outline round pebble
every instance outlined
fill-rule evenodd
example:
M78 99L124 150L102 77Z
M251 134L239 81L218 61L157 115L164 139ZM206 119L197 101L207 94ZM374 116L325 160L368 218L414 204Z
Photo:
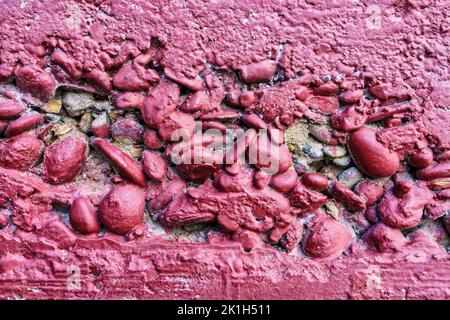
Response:
M116 186L108 193L99 205L99 215L102 222L108 229L110 231L117 234L126 234L143 221L145 205L145 194L141 189L134 185L129 184Z
M323 151L321 150L323 149L322 145L318 143L317 144L311 143L307 143L309 144L305 144L302 149L303 153L315 160L322 159L324 155Z
M328 179L325 175L318 173L306 173L302 176L301 180L303 184L307 187L318 191L322 191L326 189L328 186Z
M328 145L323 147L323 153L327 156L333 158L340 158L346 155L347 154L347 150L343 147L339 146L330 146Z
M335 165L341 167L345 168L349 166L351 163L351 157L349 156L345 156L338 158L334 158L332 161Z
M387 177L392 175L398 171L400 163L400 157L396 152L391 150L377 140L376 135L377 131L368 127L362 127L357 130L352 132L347 143L347 146L350 154L357 167L363 172L369 176L374 178Z
M351 189L360 181L364 179L364 177L362 173L355 167L350 167L341 173L338 177L338 181L342 184Z
M311 124L307 127L310 133L314 138L323 143L328 144L332 138L331 133L328 127L324 125L316 124Z

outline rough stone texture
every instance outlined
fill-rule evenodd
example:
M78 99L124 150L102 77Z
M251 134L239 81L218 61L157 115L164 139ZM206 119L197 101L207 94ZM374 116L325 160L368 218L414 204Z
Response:
M450 262L447 254L432 246L423 246L397 254L388 253L375 255L365 252L344 257L333 262L324 263L298 257L288 256L276 250L269 250L244 253L239 245L175 244L152 238L141 242L124 245L119 239L99 239L95 252L91 250L92 240L78 239L68 256L54 245L30 242L28 250L39 250L39 256L34 259L36 266L40 266L40 273L34 273L26 267L27 259L7 273L2 273L0 284L0 297L12 299L26 298L30 299L63 298L102 298L131 299L137 298L160 299L363 299L450 299L450 277L448 273ZM17 245L17 238L1 236L2 241L12 252L7 254L2 247L1 251L4 260L13 259L13 254L19 257L26 251ZM74 281L72 270L80 271L80 282Z

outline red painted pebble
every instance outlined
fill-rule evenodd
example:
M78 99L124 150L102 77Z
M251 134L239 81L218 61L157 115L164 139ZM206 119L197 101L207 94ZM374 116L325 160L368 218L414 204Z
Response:
M304 248L306 253L314 258L325 259L332 259L337 257L348 248L352 240L352 236L348 227L341 222L329 216L322 216L317 218L310 230L310 232L305 242Z
M42 141L31 135L24 134L7 139L0 146L0 166L7 168L25 171L26 170L33 166L40 158L44 149L44 144Z
M88 198L83 196L79 196L73 201L71 206L69 215L70 221L75 230L79 231L80 233L85 234L98 233L100 230L100 224L98 220L95 208L91 202Z
M44 155L43 167L44 169L44 177L48 182L58 184L71 182L79 173L84 164L85 160L86 143L80 139L72 137L68 137L60 141L56 142L47 148Z
M361 196L365 199L366 205L371 206L381 198L384 192L384 189L380 185L375 182L371 180L364 180L356 185L355 190L355 192Z
M41 114L35 113L30 113L32 114L25 115L9 123L9 124L4 133L6 137L9 137L18 135L22 133L30 130L36 127L41 124L44 120L43 116Z
M431 165L423 169L418 170L416 173L417 177L422 180L428 180L441 178L450 177L450 161L445 161L441 162L433 163Z
M353 160L359 169L368 176L376 178L379 177L387 177L393 175L399 169L400 161L399 155L394 150L393 152L376 140L376 131L367 127L363 127L351 133L347 145L350 153Z
M119 171L121 175L122 175L130 181L142 187L146 187L147 183L143 168L136 160L120 149L112 143L100 138L97 138L92 141L92 144L108 158Z
M305 173L301 178L302 183L307 187L318 191L323 191L327 189L328 185L328 179L324 174L318 173Z
M159 181L163 179L166 173L167 169L167 162L157 152L153 151L144 151L142 156L142 160L145 172L147 176L154 180Z
M141 189L133 185L128 184L116 186L106 195L99 205L99 217L108 230L114 233L123 235L130 231L139 224L143 222L145 203L145 194Z
M26 109L24 106L12 100L3 100L5 101L0 101L0 120L4 120L13 119L19 117Z
M289 169L283 173L275 174L277 175L272 176L270 183L271 186L276 190L283 193L286 193L293 189L296 184L298 181L298 177L296 171L293 169Z
M407 244L407 240L401 231L402 230L391 228L382 223L379 223L370 229L368 233L365 237L365 241L366 241L368 245L381 252L398 252Z
M408 159L408 163L412 166L419 169L425 168L431 165L433 161L433 153L429 148L425 148L413 154L409 155Z
M276 67L276 62L272 60L265 60L263 61L254 63L246 65L241 67L240 74L243 80L250 83L261 82L268 80L275 75Z

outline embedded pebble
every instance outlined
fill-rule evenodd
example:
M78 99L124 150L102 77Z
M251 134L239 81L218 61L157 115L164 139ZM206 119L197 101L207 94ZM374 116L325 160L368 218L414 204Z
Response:
M43 162L44 176L45 180L53 184L58 184L71 182L78 174L82 169L85 159L87 146L84 140L70 136L54 143L46 149Z
M367 117L366 115L359 112L354 106L350 106L341 111L336 113L332 116L331 121L333 128L340 131L352 131L362 127L366 121Z
M349 156L342 156L344 157L334 158L332 161L334 165L344 168L348 167L351 163L351 157Z
M312 158L312 159L319 160L323 158L324 154L322 145L318 143L312 143L310 142L303 145L302 150L302 152Z
M306 103L311 109L320 113L324 115L331 115L335 113L339 106L339 101L335 97L329 96L313 96L309 98L308 98L306 102Z
M143 144L143 139L144 129L142 125L138 122L134 120L130 119L120 119L114 123L111 127L111 136L116 142L120 142L124 144Z
M5 137L9 137L14 136L33 129L37 127L44 121L44 117L38 113L30 113L25 115L24 115L17 119L10 122L4 132Z
M298 178L296 171L292 169L290 169L285 172L277 174L273 176L272 175L271 181L270 183L273 188L280 192L285 193L289 191L294 187L297 182Z
M338 181L342 184L351 189L352 188L360 181L364 179L364 175L355 167L350 167L341 173L338 177Z
M296 156L293 158L295 167L296 170L299 175L305 173L305 172L316 171L320 169L320 167L324 164L320 161L312 161L314 160L303 155L299 155L301 156Z
M333 200L329 200L324 206L327 213L337 220L338 220L339 216L339 212L340 212L339 208L338 208Z
M15 101L11 100L8 100L4 101L0 101L0 120L6 120L18 118L26 109L26 107L19 103Z
M267 125L261 117L260 117L256 114L247 114L242 117L242 120L245 125L251 128L258 129L267 129Z
M147 186L147 182L142 165L118 147L112 143L104 139L100 138L94 138L91 142L94 147L99 151L105 155L117 169L123 177L140 186L143 187Z
M145 205L145 193L139 188L130 184L116 186L108 193L99 205L99 216L104 225L112 232L118 234L125 234L141 223L143 221Z
M362 97L364 93L364 90L360 89L355 89L357 90L349 90L342 93L340 97L340 100L345 103L350 104L356 103L359 102Z
M63 96L62 103L66 110L68 114L72 117L76 117L81 115L87 111L95 104L95 100L93 94L85 92L66 92Z
M53 127L53 132L56 137L62 136L70 132L74 128L73 125L69 124L58 124Z
M432 202L435 194L427 188L420 185L413 185L406 194L405 194L400 198L393 193L392 190L387 190L379 202L378 209L379 216L383 223L393 228L404 229L408 229L417 226L420 222L424 213L424 207Z
M158 133L160 138L165 141L170 141L173 139L179 138L183 135L188 137L191 136L194 131L195 125L195 121L192 115L176 111L165 117L162 123L158 128Z
M307 187L318 191L322 191L326 189L328 186L328 179L325 175L318 173L305 173L301 178L302 183Z
M62 106L62 102L61 99L51 99L40 108L47 113L59 114L61 110Z
M91 125L93 120L92 114L89 112L85 112L87 113L84 113L80 120L79 125L80 130L85 133L87 134L89 133L91 129Z
M391 176L399 170L400 158L397 152L391 150L379 142L376 137L376 130L368 127L362 127L357 130L352 132L350 135L347 145L350 154L357 167L363 172L369 176L375 178Z
M143 154L143 159L142 159L144 170L148 177L152 179L157 181L161 181L164 177L166 173L167 169L167 163L161 155L154 151L145 151Z
M82 196L75 198L72 204L70 210L69 216L71 224L76 230L83 234L98 233L101 228L97 216L95 209L89 198Z
M123 151L130 155L134 158L138 159L142 154L144 150L145 149L141 146L137 146L132 144L116 143L117 146Z
M382 186L371 180L365 180L363 181L358 183L356 187L355 188L355 192L359 195L365 198L366 202L368 206L372 205L380 199L384 193L384 190Z
M339 202L345 206L347 210L352 211L360 211L365 209L366 207L365 199L361 197L355 193L349 188L338 182L334 182L334 183L330 191L332 196Z
M342 171L342 168L337 167L332 165L326 165L320 168L320 173L321 173L328 177L328 179L333 180L337 179L337 178Z
M15 70L15 82L18 88L23 91L27 92L44 101L48 100L54 93L56 89L56 83L55 79L52 74L48 72L43 70L36 65L29 64L20 67Z
M158 136L157 132L153 130L149 129L145 131L143 141L144 139L144 145L148 148L154 150L160 149L162 147L162 143Z
M431 165L433 161L433 153L431 149L427 148L424 148L419 151L415 153L410 155L408 159L408 163L412 166L416 168L421 169L425 168Z
M310 124L308 127L310 134L316 139L321 142L325 144L328 144L332 138L331 133L328 127L324 125L318 124Z
M307 162L297 157L295 157L294 160L294 166L295 170L299 176L300 175L301 175L308 171L309 171L307 165L303 162Z
M327 96L331 96L336 95L339 91L339 86L336 84L332 82L327 82L323 84L322 84L319 86L314 88L313 90L314 94L318 95Z
M309 255L315 258L326 259L331 259L335 258L348 248L352 240L352 236L348 227L343 223L328 216L322 216L314 220L311 230L305 242L305 252Z
M407 240L399 229L392 228L382 223L378 223L369 231L365 237L365 241L369 244L368 245L381 252L398 252L407 244Z
M272 60L266 60L262 61L253 63L240 67L240 74L242 78L245 82L252 83L267 81L275 75L276 69L276 62Z
M450 161L445 161L443 162L433 163L429 166L423 169L417 170L416 175L419 179L424 180L429 180L447 177L450 177Z
M91 129L94 136L101 138L105 138L109 136L110 132L110 120L106 112L103 112L94 119L91 124Z
M35 164L40 158L44 148L44 145L42 141L33 136L24 134L4 140L0 147L0 166L7 168L25 171Z
M328 145L323 147L323 153L327 156L333 158L340 158L346 155L347 154L347 150L343 147L339 146L330 146Z

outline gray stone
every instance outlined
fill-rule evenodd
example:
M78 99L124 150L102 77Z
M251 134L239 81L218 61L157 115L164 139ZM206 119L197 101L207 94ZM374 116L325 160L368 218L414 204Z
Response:
M68 115L72 117L76 117L80 116L91 109L102 111L109 110L111 107L109 101L105 100L99 101L94 98L93 94L86 92L66 92L63 96L62 103Z
M351 163L351 157L349 156L343 156L345 157L335 158L332 161L335 165L343 168L347 168Z
M320 172L328 177L328 179L333 180L337 179L337 178L342 171L342 169L335 166L330 165L326 165L322 167L321 166Z
M318 143L314 143L308 142L302 147L302 152L309 157L315 160L319 160L323 158L324 154L322 150L323 148L322 144Z
M350 167L341 173L338 177L338 181L342 184L346 186L351 189L360 181L364 179L364 175L355 167Z
M65 109L68 115L72 117L76 117L81 115L90 109L94 105L95 101L94 97L91 93L83 92L66 92L63 96L62 102Z

